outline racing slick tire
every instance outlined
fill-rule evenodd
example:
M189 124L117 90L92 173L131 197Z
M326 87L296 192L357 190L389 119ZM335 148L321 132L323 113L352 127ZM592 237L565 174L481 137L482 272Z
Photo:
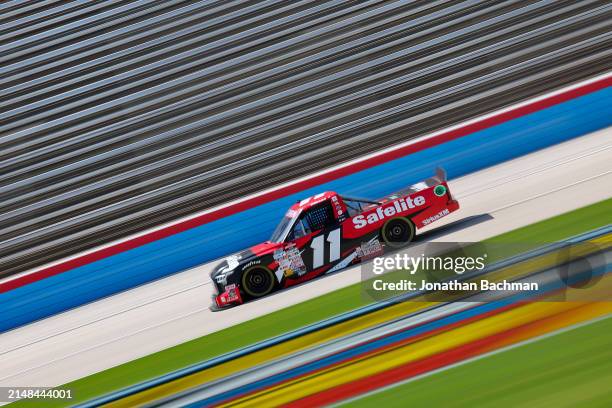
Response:
M246 270L242 275L242 288L246 293L248 295L253 298L257 298L265 296L272 292L275 286L275 275L270 269L260 266L255 266Z
M415 227L412 221L404 217L397 217L389 220L383 225L380 231L381 237L384 243L388 246L394 248L399 248L407 245L414 239L415 233Z

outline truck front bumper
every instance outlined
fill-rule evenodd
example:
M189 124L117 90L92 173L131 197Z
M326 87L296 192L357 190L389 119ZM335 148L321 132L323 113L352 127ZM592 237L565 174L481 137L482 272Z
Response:
M218 295L213 295L213 303L210 308L211 310L215 311L237 305L244 303L243 302L238 286L233 284L225 287L224 291Z

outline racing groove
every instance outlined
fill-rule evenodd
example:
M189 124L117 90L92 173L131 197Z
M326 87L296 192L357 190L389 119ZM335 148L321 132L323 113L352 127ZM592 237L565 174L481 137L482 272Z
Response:
M53 2L0 5L0 256L0 276L9 275L224 202L492 110L610 69L610 5L604 1L441 1L285 2L266 1L194 2Z

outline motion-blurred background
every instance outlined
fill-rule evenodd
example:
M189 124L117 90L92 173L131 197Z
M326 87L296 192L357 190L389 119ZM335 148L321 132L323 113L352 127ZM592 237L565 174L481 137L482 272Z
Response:
M564 241L596 243L607 254L612 217L611 38L612 7L608 1L132 1L3 1L0 10L0 386L49 387L64 385L76 392L73 401L43 400L45 405L194 405L315 406L346 402L352 405L463 405L610 405L610 307L605 298L607 263L591 293L575 301L520 303L518 298L497 303L373 302L360 295L358 267L215 315L208 310L212 290L208 274L217 259L268 238L287 207L297 199L326 190L375 198L430 176L437 165L445 167L462 210L422 234L421 241L466 241L533 242L546 253L560 250L547 244ZM537 273L559 266L540 261L520 273ZM509 274L519 280L517 259ZM552 285L543 297L560 289Z

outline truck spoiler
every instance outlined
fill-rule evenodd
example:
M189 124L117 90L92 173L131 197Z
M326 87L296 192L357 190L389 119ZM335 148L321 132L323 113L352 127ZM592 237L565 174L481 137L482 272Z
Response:
M435 175L425 180L424 183L429 187L437 185L443 183L447 181L447 174L445 170L441 167L437 166L435 171Z
M412 194L427 188L433 187L446 182L447 180L447 175L445 170L441 167L437 167L435 171L435 175L401 190L397 191L392 195L405 195ZM390 199L390 196L386 196L381 199L377 200L373 202L369 200L360 200L362 201L380 204ZM343 198L349 199L347 196Z
M434 177L438 179L440 183L441 182L445 182L447 179L447 174L444 168L443 168L439 166L437 167L436 168L436 174Z

